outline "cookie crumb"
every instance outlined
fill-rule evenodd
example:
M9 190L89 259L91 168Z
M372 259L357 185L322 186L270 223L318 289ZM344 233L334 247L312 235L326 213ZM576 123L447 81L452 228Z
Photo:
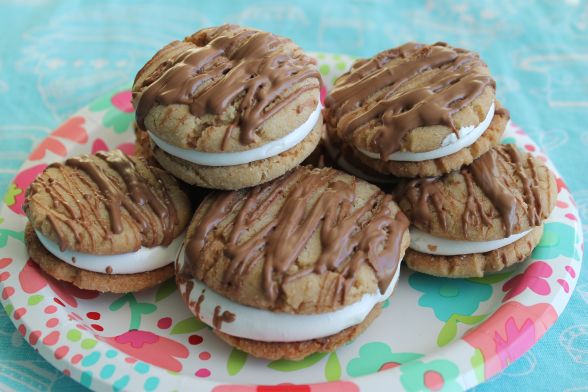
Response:
M428 244L427 247L430 250L428 251L435 252L437 250L438 246L430 244Z
M74 265L76 262L76 257L74 256L72 256L71 260Z
M108 274L112 274L113 270L111 266L107 266L105 270L106 273Z

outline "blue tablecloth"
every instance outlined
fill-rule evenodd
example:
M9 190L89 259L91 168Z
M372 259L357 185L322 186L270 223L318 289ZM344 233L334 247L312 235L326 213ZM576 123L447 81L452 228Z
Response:
M309 51L324 51L370 56L380 50L412 40L425 42L446 41L454 45L477 50L489 65L498 83L498 96L511 112L513 120L524 128L550 155L574 194L584 222L588 222L588 58L588 3L581 0L512 2L505 0L467 2L433 1L396 2L389 0L338 1L334 0L288 2L275 0L231 1L183 1L170 4L139 1L59 2L54 0L0 1L0 195L5 192L11 179L34 146L53 128L92 99L130 81L141 65L160 47L173 39L180 38L204 26L230 22L261 28L290 37ZM584 263L578 286L564 314L537 345L504 372L476 390L588 390L588 264ZM24 342L0 308L0 389L47 390L78 390L80 386L55 370ZM578 335L575 355L560 341L563 334ZM584 225L585 237L588 232L588 225Z

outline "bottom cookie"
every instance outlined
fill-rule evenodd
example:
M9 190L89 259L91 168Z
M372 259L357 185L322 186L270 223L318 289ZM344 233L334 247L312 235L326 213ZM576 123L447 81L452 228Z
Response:
M319 352L331 352L360 335L378 316L381 312L381 304L377 304L360 324L347 328L336 334L322 338L295 342L265 342L231 336L213 328L214 333L230 345L256 357L272 360L284 359L289 360L300 360L311 354Z
M174 267L173 263L152 271L133 274L106 274L80 269L68 264L57 258L52 254L42 245L30 223L26 225L25 234L25 244L32 260L38 264L41 268L45 272L56 279L71 283L82 289L104 292L119 293L135 292L152 287L174 276Z
M485 274L498 272L514 264L522 262L531 254L533 250L540 242L543 232L543 226L538 226L526 235L513 243L498 249L489 252L463 255L449 256L441 256L422 253L411 249L407 249L404 260L407 266L411 269L415 271L439 277L460 278L483 277Z

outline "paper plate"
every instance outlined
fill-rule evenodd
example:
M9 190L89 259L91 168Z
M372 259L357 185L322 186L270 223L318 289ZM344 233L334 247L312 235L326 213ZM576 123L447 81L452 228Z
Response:
M133 143L131 93L126 87L99 99L70 118L52 133L34 150L10 186L0 214L0 287L3 306L20 332L50 363L83 385L96 390L182 390L227 392L280 391L344 392L381 390L384 384L387 390L461 390L477 385L507 367L537 342L563 311L574 289L581 266L583 247L582 232L575 204L562 179L557 175L558 197L557 206L545 226L543 238L531 257L511 271L477 279L442 279L402 270L400 282L381 315L363 335L333 353L318 353L299 361L268 361L256 359L223 343L204 325L191 316L171 279L154 289L128 295L113 295L81 290L48 277L29 259L22 239L26 220L22 208L25 191L34 178L50 163L74 155L115 148L132 153ZM351 57L317 53L321 71L328 85L351 64ZM504 140L532 153L545 162L557 173L549 160L519 127L510 126Z

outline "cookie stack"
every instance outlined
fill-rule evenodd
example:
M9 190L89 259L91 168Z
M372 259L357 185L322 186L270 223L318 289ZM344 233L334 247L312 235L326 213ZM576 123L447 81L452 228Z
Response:
M230 25L205 29L164 47L138 72L132 89L136 113L137 156L131 157L117 150L75 157L48 167L30 186L24 207L30 221L25 234L31 259L50 275L83 288L109 292L131 292L155 285L174 275L186 305L224 341L255 356L271 359L300 359L312 353L333 350L358 336L380 314L382 304L396 287L403 257L411 269L438 276L471 277L497 271L523 260L539 242L543 223L555 205L556 190L553 175L541 162L509 145L498 145L510 115L495 98L495 82L477 54L440 43L429 45L410 43L356 62L335 84L322 107L320 99L321 79L315 61L288 39L267 32ZM204 187L211 191L203 200L198 196Z
M543 223L555 205L556 189L554 177L547 167L529 154L520 152L512 145L498 145L509 119L509 114L496 99L494 82L485 63L475 53L440 43L429 45L409 43L402 46L382 52L370 59L357 61L350 70L338 79L326 100L327 149L340 167L381 185L391 182L397 182L395 191L399 205L411 221L411 243L405 258L407 265L414 270L433 275L448 277L479 277L525 260L540 240Z
M391 197L374 185L331 168L315 168L300 165L316 148L325 129L320 98L321 79L315 62L290 40L266 32L229 25L202 30L180 42L173 42L162 49L138 72L133 88L133 100L136 110L139 145L167 171L187 183L215 190L200 204L188 229L185 244L176 262L176 279L184 300L197 318L209 325L218 336L233 346L259 357L299 359L315 352L331 351L355 337L367 327L380 312L382 302L389 297L398 280L400 262L409 243L408 221Z

